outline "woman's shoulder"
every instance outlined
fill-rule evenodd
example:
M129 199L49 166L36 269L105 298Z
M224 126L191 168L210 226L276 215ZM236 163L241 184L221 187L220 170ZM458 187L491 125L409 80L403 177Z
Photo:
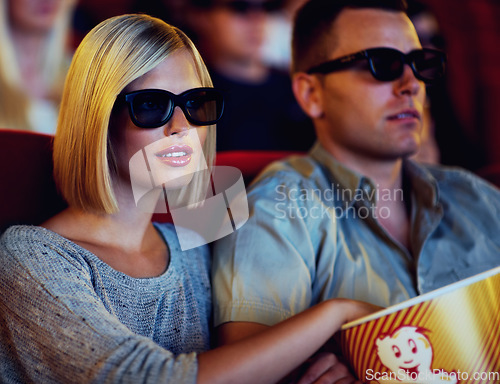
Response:
M14 225L5 230L5 231L0 238L0 249L3 251L10 251L12 252L17 251L34 250L41 247L44 247L50 244L57 244L62 245L64 242L64 238L51 231L39 226L23 225Z
M43 227L37 226L16 225L8 228L0 238L0 263L2 267L10 270L21 269L26 271L32 269L43 270L47 266L51 264L58 265L62 268L65 263L69 263L81 269L83 264L78 260L82 251L78 246L60 235Z

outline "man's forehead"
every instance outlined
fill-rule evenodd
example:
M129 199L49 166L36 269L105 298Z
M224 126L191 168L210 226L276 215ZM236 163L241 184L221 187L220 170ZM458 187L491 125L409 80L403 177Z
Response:
M370 48L379 47L390 47L405 51L420 48L418 37L414 27L407 15L402 12L368 8L358 9L349 8L342 11L333 25L327 39L327 47L331 58L351 53Z

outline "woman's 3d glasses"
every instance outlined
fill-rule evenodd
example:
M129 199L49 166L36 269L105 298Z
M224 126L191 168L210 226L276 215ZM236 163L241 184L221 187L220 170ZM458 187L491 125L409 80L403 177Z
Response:
M406 54L395 49L382 47L380 48L373 48L365 50L320 64L311 68L306 72L310 74L317 73L325 74L358 66L360 61L368 61L369 69L374 78L381 81L392 81L401 77L404 71L404 65L408 64L411 68L416 78L430 84L442 78L445 72L446 56L442 51L427 48L414 50Z
M166 124L172 116L176 106L180 107L186 118L192 125L203 126L214 124L221 118L223 111L224 103L222 93L213 88L194 88L177 95L165 90L155 89L146 89L118 95L117 101L126 102L132 122L137 126L143 128L154 128L162 126Z

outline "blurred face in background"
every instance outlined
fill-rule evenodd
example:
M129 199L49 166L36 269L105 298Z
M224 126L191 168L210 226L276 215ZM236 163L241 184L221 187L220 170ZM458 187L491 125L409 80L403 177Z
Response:
M260 57L260 51L265 39L267 16L270 12L276 10L280 2L272 1L254 0L235 1L229 0L218 0L209 9L200 13L200 16L196 22L200 28L201 37L210 52L209 55L222 55L226 59L242 61L255 59Z
M70 2L70 0L6 0L8 5L8 13L11 27L24 32L30 32L39 34L48 33L53 28L58 16Z

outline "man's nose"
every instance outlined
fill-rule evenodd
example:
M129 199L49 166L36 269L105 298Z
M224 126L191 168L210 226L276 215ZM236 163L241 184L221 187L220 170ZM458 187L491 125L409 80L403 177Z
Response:
M425 86L422 81L418 80L415 75L410 65L406 64L405 63L403 73L397 81L397 86L396 91L398 95L402 95L406 94L410 95L414 95L418 94L421 90L425 88Z

